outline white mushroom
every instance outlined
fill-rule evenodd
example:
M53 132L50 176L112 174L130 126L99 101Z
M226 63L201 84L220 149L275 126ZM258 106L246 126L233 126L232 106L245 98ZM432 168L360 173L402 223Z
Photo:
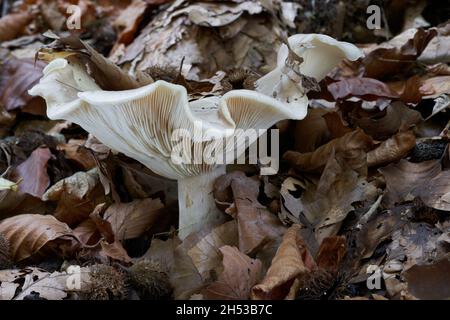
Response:
M44 76L36 86L30 90L30 94L42 96L46 100L48 117L52 119L64 119L78 124L109 147L139 161L155 172L165 177L178 180L179 205L180 211L179 235L181 239L200 228L205 224L219 218L222 214L216 207L212 192L213 184L216 178L225 173L225 164L240 156L238 145L247 143L238 129L267 129L280 120L289 119L302 119L305 115L306 106L297 109L255 91L243 90L231 91L221 97L208 98L189 103L186 89L182 86L159 81L137 89L121 91L102 91L83 69L63 59L55 59L44 70ZM219 157L211 151L225 149L223 157ZM205 150L218 157L202 157ZM252 143L258 138L254 135L248 143ZM237 145L228 143L236 138Z
M277 60L277 67L272 71L257 81L256 86L257 91L290 105L294 108L306 108L308 104L308 100L306 96L307 88L302 87L302 76L313 78L319 83L334 68L344 59L355 61L363 56L362 51L352 44L338 41L329 36L318 34L298 34L289 37L288 41L289 47L283 43L279 50ZM298 66L291 65L296 62L291 60L297 59L301 61L297 61ZM297 57L290 56L290 50L294 53Z

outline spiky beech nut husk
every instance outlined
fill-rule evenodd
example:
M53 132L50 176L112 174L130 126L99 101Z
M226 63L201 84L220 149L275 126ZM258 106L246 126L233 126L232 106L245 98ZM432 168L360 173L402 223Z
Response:
M225 92L238 89L242 89L255 90L255 83L258 78L258 75L250 70L246 69L238 68L229 70L225 78L220 82Z
M137 262L131 267L129 269L129 273L130 283L137 292L140 298L144 300L163 300L171 298L173 289L170 283L167 273L161 270L161 268L158 264L148 260L142 260Z
M101 264L97 264L90 267L90 282L88 290L86 292L85 298L89 300L122 300L126 298L128 290L127 287L126 278L124 272L118 270L111 266Z
M12 262L10 254L10 247L9 242L1 233L0 236L0 270L9 268L12 266Z
M156 66L151 66L145 70L143 71L146 73L151 76L154 80L155 81L159 80L163 80L169 82L173 82L177 77L179 73L179 72L175 67L167 66L162 66L154 65Z
M300 289L297 293L296 299L301 300L337 300L342 298L348 293L346 277L338 273L325 270L317 270L305 275L301 281Z

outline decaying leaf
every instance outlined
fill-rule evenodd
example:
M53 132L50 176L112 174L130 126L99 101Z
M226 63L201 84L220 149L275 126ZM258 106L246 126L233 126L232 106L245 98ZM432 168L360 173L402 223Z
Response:
M307 172L318 172L322 171L333 152L347 154L351 157L352 151L356 150L369 151L373 144L373 140L361 130L359 129L347 134L339 138L335 139L311 152L302 154L294 151L289 151L282 157L289 162L296 170Z
M268 209L259 203L258 198L260 181L254 178L246 177L244 173L238 171L221 177L216 181L215 188L215 194L222 193L226 193L227 189L231 188L236 208L236 213L234 217L237 220L239 233L239 249L246 254L250 254L256 249L260 248L264 245L279 238L285 229L276 216L271 213Z
M253 287L251 297L252 299L257 300L284 299L287 296L294 281L298 277L310 271L315 268L315 263L299 235L300 225L294 225L288 229L283 237L283 240L272 262L272 264L261 283Z
M63 222L65 222L70 226L85 220L94 209L97 204L105 201L103 188L99 180L98 170L96 168L86 172L79 172L70 177L59 181L48 189L41 199L54 202L58 205L54 214L56 218Z
M11 40L23 34L23 33L29 22L33 19L33 15L26 11L24 12L16 13L7 15L0 18L0 42L5 41Z
M223 300L244 300L249 298L252 287L256 284L259 279L261 271L261 262L258 260L252 259L240 252L237 248L229 246L225 246L219 249L223 256L223 272L219 275L218 279L201 292L206 299Z
M33 99L38 99L42 102L41 98L33 98L28 94L28 90L35 85L42 76L42 71L45 65L42 61L35 62L33 59L24 59L10 58L0 70L0 105L2 105L9 111L24 107Z
M345 237L341 236L336 236L332 237L325 238L322 242L318 252L315 260L318 267L322 269L332 271L337 270L344 257L346 253L346 241Z
M116 239L120 241L139 237L145 232L149 230L160 218L161 214L167 213L162 210L164 206L160 199L146 199L142 200L136 200L130 203L126 203L114 204L108 207L102 218L110 223Z
M448 258L445 258L431 265L416 265L410 268L404 275L408 285L408 292L419 299L428 300L448 300L450 297L450 262Z
M3 220L0 224L0 232L8 241L10 245L10 254L14 261L21 261L37 253L45 247L64 253L64 244L68 248L70 244L75 238L71 229L64 223L59 221L54 217L50 215L23 214Z
M24 193L27 193L37 198L41 198L50 184L50 179L47 172L47 166L52 154L48 148L37 148L27 160L16 167L12 174L12 178L19 183L19 190Z
M383 164L392 163L404 158L415 147L416 143L416 139L415 134L411 131L404 132L400 132L391 138L383 142L375 149L367 153L367 165L370 167L378 166Z

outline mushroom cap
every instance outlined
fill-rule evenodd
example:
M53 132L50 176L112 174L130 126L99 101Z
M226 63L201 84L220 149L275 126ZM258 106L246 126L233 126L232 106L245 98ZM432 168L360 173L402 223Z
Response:
M173 150L179 146L182 156L196 155L208 148L220 148L224 149L228 163L241 155L234 152L243 149L238 147L246 143L240 129L267 129L280 120L289 119L303 119L306 108L294 109L274 99L255 91L245 90L230 91L221 97L212 97L189 102L186 88L160 80L153 83L136 89L120 91L102 91L83 69L63 59L55 59L44 70L44 76L36 86L29 91L30 95L40 95L47 101L47 114L50 119L64 119L78 124L110 148L121 152L139 161L160 175L174 179L180 179L209 172L218 164L214 162L180 163L173 161ZM186 142L174 138L179 129L191 138ZM256 140L257 136L251 136L247 142L251 144ZM229 144L236 140L236 144Z
M331 37L319 34L297 34L288 38L289 47L295 54L304 60L299 66L299 71L302 75L314 78L319 82L334 68L344 59L356 60L363 56L362 51L352 44L338 41ZM279 50L277 58L277 67L272 71L258 80L255 85L257 91L290 105L297 109L302 108L307 108L308 102L305 89L300 82L293 81L285 72L286 63L289 55L289 49L287 45L283 44ZM306 109L303 112L306 116Z
M299 34L289 37L288 42L290 47L296 54L304 59L304 63L300 64L300 70L303 75L315 78L317 81L321 81L333 69L344 59L355 61L364 56L362 51L354 45L346 42L339 41L329 36L320 34ZM278 57L278 66L283 65L288 55L288 50L287 46L283 44L280 49Z

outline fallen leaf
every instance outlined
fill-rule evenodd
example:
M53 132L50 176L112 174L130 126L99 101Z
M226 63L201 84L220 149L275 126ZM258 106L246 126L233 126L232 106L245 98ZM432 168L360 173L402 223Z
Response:
M412 191L418 186L427 185L429 181L439 174L441 170L441 166L439 160L432 160L419 163L413 163L406 160L402 160L398 163L392 164L379 170L386 180L386 194L383 200L383 204L388 207L392 207L396 203L400 203L406 200L412 200L414 197Z
M293 283L296 278L310 271L315 268L315 264L313 258L311 257L298 233L300 229L300 225L294 225L288 229L283 237L283 240L272 262L272 264L261 283L253 287L251 297L254 300L277 300L284 299L288 294Z
M388 246L388 254L386 260L388 261L396 259L402 261L402 270L405 272L415 265L429 264L437 261L441 259L445 253L440 253L438 249L438 243L437 239L441 236L442 232L426 223L405 223L403 227L396 230L392 233L392 241Z
M227 245L230 246L238 246L238 235L236 221L230 221L219 226L213 229L210 233L203 237L200 234L196 236L186 239L183 244L187 249L187 253L191 258L193 263L202 277L205 281L211 278L211 274L217 273L217 269L222 260L222 256L220 252L220 248ZM191 242L195 243L190 249L189 247ZM198 241L193 240L199 238L201 239Z
M71 160L77 163L81 168L85 170L89 170L95 167L96 163L93 155L91 151L84 146L86 140L79 140L71 139L66 143L57 145L57 149L64 152L66 158Z
M260 183L258 179L246 177L243 172L237 171L218 178L215 183L214 190L216 198L219 193L226 193L225 190L231 188L237 211L234 218L237 220L239 233L239 247L240 251L246 254L250 254L270 242L275 241L283 234L285 229L276 216L271 213L267 208L259 203L258 198Z
M327 270L332 271L336 271L340 265L346 253L346 240L344 236L335 236L333 237L328 237L323 240L321 244L315 260L318 268Z
M393 135L401 131L407 130L411 127L418 124L423 120L421 114L417 111L408 107L403 103L398 101L389 105L385 110L381 111L376 110L367 112L361 109L354 109L349 115L351 123L361 128L367 134L373 138L380 141L389 139Z
M48 148L37 148L30 156L27 160L16 167L12 173L11 178L19 183L19 190L24 193L27 193L38 198L41 198L50 184L50 179L47 172L48 161L51 159L52 155Z
M415 134L411 131L404 132L400 132L389 139L383 142L375 149L367 153L367 166L372 167L379 166L385 164L396 162L402 159L409 154L409 153L416 145L416 139Z
M365 76L371 78L380 79L398 74L404 74L416 65L416 59L420 56L427 46L430 41L437 35L437 31L433 29L426 30L422 29L416 29L411 35L411 29L401 34L383 46L370 52L363 61L365 68Z
M23 59L11 58L6 61L2 69L0 69L0 105L3 105L7 111L9 111L24 107L34 99L42 99L40 98L34 98L28 94L28 90L32 88L39 80L43 76L42 71L46 64L40 61L36 62L32 59Z
M206 299L221 300L245 300L249 298L252 287L258 282L261 272L262 263L258 260L252 259L240 252L237 248L229 246L220 247L220 251L223 256L223 272L219 275L218 279L201 292Z
M68 244L74 239L74 235L71 229L64 223L59 221L54 217L50 215L24 214L8 218L0 222L0 231L10 244L10 254L14 261L20 261L32 256L45 247L63 250L61 245Z
M447 257L431 265L416 265L412 267L404 273L408 286L408 292L419 299L428 300L446 300L450 299L450 261Z
M123 262L127 263L131 263L132 261L128 254L119 241L115 241L112 243L108 243L105 241L100 241L101 249L102 249L101 254L106 256L114 260L122 261Z
M24 33L25 29L33 18L32 14L26 11L25 12L13 13L4 16L0 18L0 42L11 40L16 38L20 36Z
M168 213L163 210L164 206L160 199L146 199L142 200L136 200L129 203L120 203L109 206L103 216L103 219L110 223L116 240L120 241L139 237L151 228L159 220L161 215Z
M372 100L376 100L382 98L399 98L399 95L394 92L384 83L375 79L369 78L348 78L329 84L328 89L333 96L334 100L345 99L352 97L358 97L368 101Z
M297 170L304 172L321 172L324 168L328 160L333 152L347 154L351 157L353 150L369 151L373 145L373 140L361 130L357 129L339 138L333 140L311 152L307 153L300 153L293 151L289 151L284 154L283 158L289 162L289 164Z
M105 202L104 191L100 183L98 171L96 168L86 172L79 172L65 179L59 181L48 189L42 198L45 201L50 201L55 202L57 206L54 213L55 217L61 221L66 223L71 226L84 221L94 209L97 204Z
M129 6L124 10L120 14L115 20L113 24L119 32L117 43L122 43L126 45L130 44L134 39L136 33L140 23L144 17L144 14L148 6L148 2L141 0L133 0Z

